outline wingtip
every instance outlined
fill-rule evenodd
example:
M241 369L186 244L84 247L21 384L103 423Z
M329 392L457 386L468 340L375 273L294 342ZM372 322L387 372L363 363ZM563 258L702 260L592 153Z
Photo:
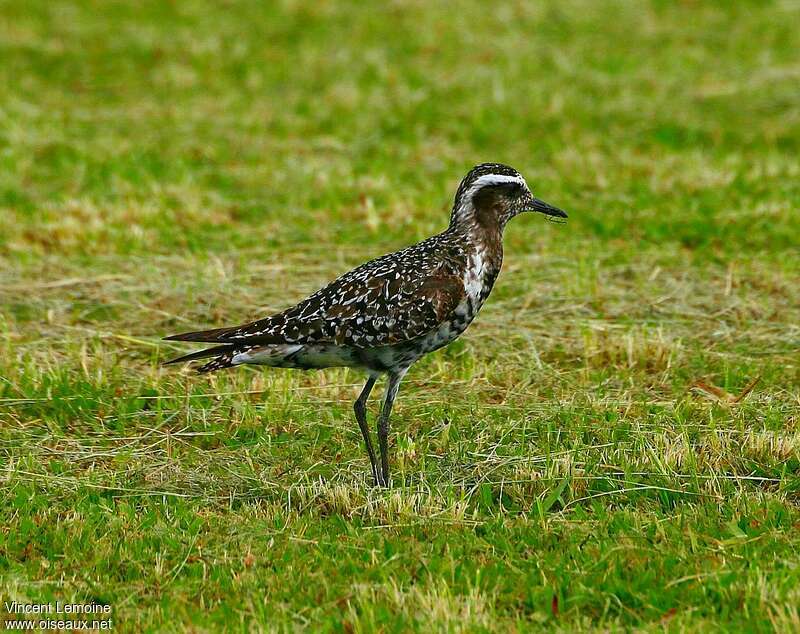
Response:
M162 337L162 341L196 341L195 337L201 334L199 333L181 333L173 335Z
M232 329L228 328L219 328L210 330L200 331L196 331L180 333L163 337L163 340L168 341L208 342L211 343L224 341L223 336Z

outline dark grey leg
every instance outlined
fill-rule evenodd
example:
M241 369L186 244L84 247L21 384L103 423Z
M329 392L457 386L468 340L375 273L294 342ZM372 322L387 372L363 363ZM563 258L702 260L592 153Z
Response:
M407 371L407 367L397 372L389 374L384 400L378 422L378 436L381 455L381 468L383 479L383 486L389 486L390 480L390 472L388 456L388 444L389 422L393 403L397 394L399 387L401 381Z
M360 395L354 404L354 409L355 415L363 436L371 464L372 472L376 487L382 485L382 479L373 446L371 441L367 419L367 401L377 379L371 376L366 383Z

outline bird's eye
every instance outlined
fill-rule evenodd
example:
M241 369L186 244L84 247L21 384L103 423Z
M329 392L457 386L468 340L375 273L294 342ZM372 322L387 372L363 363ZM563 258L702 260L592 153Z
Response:
M521 196L524 192L522 185L515 183L511 183L504 186L505 193L510 197L515 198Z

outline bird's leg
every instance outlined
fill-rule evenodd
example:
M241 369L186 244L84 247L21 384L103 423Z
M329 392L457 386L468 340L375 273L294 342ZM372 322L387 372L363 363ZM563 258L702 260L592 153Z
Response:
M399 371L389 374L384 400L378 422L378 436L381 455L381 468L383 480L383 486L389 486L390 478L389 476L390 472L388 456L388 443L389 421L393 403L398 391L400 383L408 369L406 368Z
M382 485L382 478L370 436L367 420L367 401L377 379L371 376L366 383L360 395L354 404L354 408L355 416L362 433L371 464L372 472L376 487Z

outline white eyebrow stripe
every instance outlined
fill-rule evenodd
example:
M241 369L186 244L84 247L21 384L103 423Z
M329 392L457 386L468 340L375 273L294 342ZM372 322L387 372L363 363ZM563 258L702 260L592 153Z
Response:
M487 174L476 179L467 192L467 198L471 197L476 192L483 187L492 185L509 184L509 183L518 184L528 189L527 183L525 181L521 176L514 176L498 174Z

